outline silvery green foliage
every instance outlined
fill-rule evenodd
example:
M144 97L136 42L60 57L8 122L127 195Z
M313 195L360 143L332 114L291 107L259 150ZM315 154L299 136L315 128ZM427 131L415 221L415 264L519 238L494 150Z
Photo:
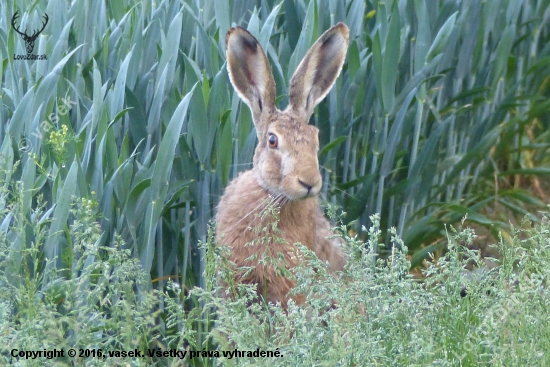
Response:
M550 4L545 0L455 1L401 0L211 1L7 1L0 9L0 225L1 287L0 330L4 343L94 346L98 339L133 346L138 327L157 325L148 329L155 335L194 335L196 341L172 345L206 347L215 340L220 342L247 323L251 326L233 339L247 349L254 340L269 348L286 343L284 361L294 365L323 360L368 364L473 365L480 363L503 365L548 365L547 291L547 222L525 208L542 207L536 179L548 173L548 103L547 89ZM288 94L286 82L315 38L339 20L349 25L351 43L343 73L310 122L320 127L320 160L325 186L322 197L347 211L345 219L359 238L370 238L367 246L350 239L350 271L357 275L346 287L332 280L313 287L333 295L344 307L317 314L297 308L286 317L276 311L250 319L241 299L240 315L217 316L234 322L213 329L215 308L229 312L213 300L211 309L191 289L197 284L208 294L212 279L202 275L211 265L198 241L207 242L207 228L218 198L229 180L250 167L255 139L250 114L230 88L224 65L225 32L233 25L246 26L268 53L280 96ZM488 227L496 238L502 228L500 250L504 260L498 270L480 271L465 279L461 256L471 256L461 247L466 235L426 272L429 293L404 273L406 264L418 265L430 254L445 247L446 223L458 223L465 214L471 222ZM35 42L34 53L47 55L47 60L15 60L13 55L26 53L24 40L10 26L16 10L18 29L37 30L48 13L49 22ZM518 213L541 226L520 235L508 227L510 217ZM279 341L258 338L278 327L279 323L301 325L292 339L283 330ZM98 203L92 214L76 213L74 205L87 199ZM156 313L149 314L151 288L163 294ZM179 308L184 321L169 325L168 307ZM167 279L176 279L182 291L180 300L167 290ZM353 312L352 296L364 302L366 314ZM380 226L371 227L370 215L380 213ZM135 300L129 288L142 278ZM304 268L304 285L315 277ZM466 283L469 297L456 297ZM508 306L511 290L518 301ZM312 297L311 304L321 307L321 299ZM318 325L308 329L308 318ZM125 318L142 320L125 324ZM391 227L400 235L392 239ZM414 255L404 257L405 247ZM369 232L375 227L381 236Z

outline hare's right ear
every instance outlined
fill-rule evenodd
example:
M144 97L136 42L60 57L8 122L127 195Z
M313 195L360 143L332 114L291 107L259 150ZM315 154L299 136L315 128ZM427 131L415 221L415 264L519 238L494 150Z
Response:
M263 126L257 126L260 122L260 116L264 113L271 113L275 108L276 87L269 62L261 46L255 38L247 31L240 27L229 29L226 36L226 52L227 66L231 82L241 99L250 107L257 130L263 130Z
M326 95L330 90L341 70L344 63L349 41L349 31L347 26L342 23L338 23L323 34L315 43L306 54L292 77L290 84L288 110L300 117L301 121L307 124L313 112L314 108Z

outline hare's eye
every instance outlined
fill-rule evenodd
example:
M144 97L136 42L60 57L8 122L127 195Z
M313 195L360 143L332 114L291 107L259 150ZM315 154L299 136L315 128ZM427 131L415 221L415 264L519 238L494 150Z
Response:
M268 139L268 143L270 148L277 148L278 146L278 139L276 135L271 133L270 132Z

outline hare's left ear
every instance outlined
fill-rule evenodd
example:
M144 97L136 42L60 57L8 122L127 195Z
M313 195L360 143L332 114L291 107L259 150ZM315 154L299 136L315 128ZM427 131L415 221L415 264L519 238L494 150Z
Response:
M276 87L269 63L264 51L258 41L247 31L240 27L229 29L226 36L226 49L227 67L229 74L230 80L238 94L249 107L250 107L259 137L261 131L265 130L266 126L257 126L262 123L261 118L262 114L271 114L275 109L275 103Z
M342 23L338 24L326 31L309 50L295 72L290 82L289 99L289 105L286 109L300 117L300 120L307 124L315 106L323 99L330 90L340 72L344 62L349 42L349 31L347 26Z

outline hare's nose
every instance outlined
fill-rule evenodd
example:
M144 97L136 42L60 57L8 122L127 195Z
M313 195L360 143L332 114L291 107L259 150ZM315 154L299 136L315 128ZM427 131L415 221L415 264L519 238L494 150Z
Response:
M300 179L298 180L300 184L308 190L308 195L310 191L313 186L314 185L308 185L310 184L306 183Z
M305 196L310 197L317 195L322 185L322 179L320 174L311 173L309 169L306 173L297 175L296 189L301 186L302 189L298 189L304 194L303 188L306 189Z

